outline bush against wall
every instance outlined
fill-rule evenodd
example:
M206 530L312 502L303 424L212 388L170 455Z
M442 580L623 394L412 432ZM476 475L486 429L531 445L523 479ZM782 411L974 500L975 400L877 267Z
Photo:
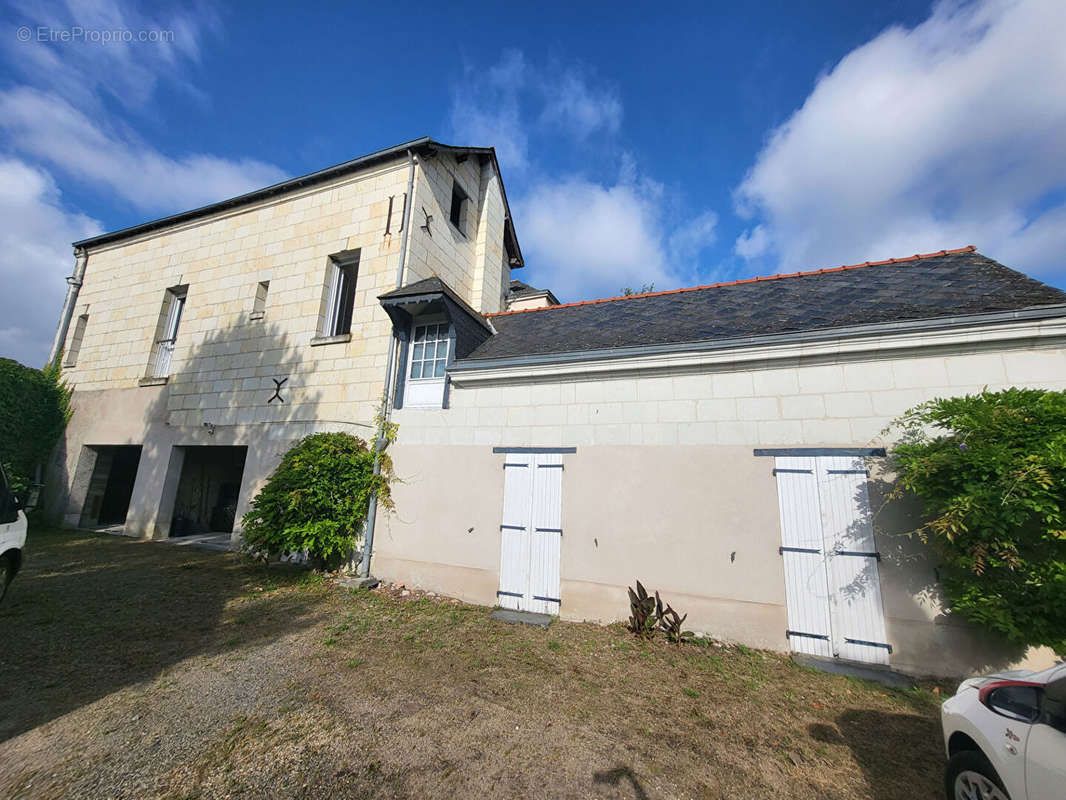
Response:
M42 370L30 368L10 359L0 358L0 456L6 473L17 491L24 491L34 480L37 464L45 464L71 416L71 390L62 380L59 368L50 366Z
M315 567L337 566L351 551L360 535L373 493L385 508L393 508L390 490L391 464L384 451L379 454L381 474L374 474L374 453L363 440L345 433L321 433L306 437L291 448L255 498L243 520L243 536L248 547L276 557L305 552Z
M893 457L899 475L896 496L905 490L920 497L928 519L916 533L933 546L942 559L941 580L953 612L1000 633L1019 645L1046 645L1066 655L1066 393L1018 388L957 398L936 399L911 409L895 423L903 430L902 442L894 448Z

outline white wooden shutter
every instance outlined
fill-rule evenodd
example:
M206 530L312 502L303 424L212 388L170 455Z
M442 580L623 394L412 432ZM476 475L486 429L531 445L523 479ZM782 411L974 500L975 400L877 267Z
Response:
M524 608L529 587L530 541L533 476L534 467L532 455L508 453L505 457L504 469L505 473L504 488L503 517L501 525L501 549L500 588L498 594L498 602L501 607L518 610Z
M558 454L538 454L533 457L534 471L530 565L530 594L528 611L557 615L560 608L560 559L562 530L561 515L562 456Z
M891 648L887 641L877 566L877 556L867 489L867 474L862 457L840 456L777 457L775 464L782 524L782 541L790 647L795 652L887 665Z
M841 658L872 663L888 664L890 648L887 641L879 582L878 565L867 486L867 472L862 457L819 457L819 479L822 504L822 525L825 548L830 555L827 563L830 584L832 588L836 654Z
M820 515L819 490L815 458L801 457L777 457L775 465L782 529L781 553L784 564L789 641L792 651L819 656L832 657L832 631L830 613L831 600L826 571Z

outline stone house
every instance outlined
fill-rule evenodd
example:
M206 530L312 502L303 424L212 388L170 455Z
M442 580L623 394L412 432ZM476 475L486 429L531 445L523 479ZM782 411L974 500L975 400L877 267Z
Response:
M626 586L637 579L661 591L695 630L761 647L891 666L916 673L953 674L1051 658L1047 651L1015 652L950 616L940 598L933 559L907 536L913 510L882 502L892 479L882 468L886 426L904 410L928 398L1014 385L1066 389L1066 295L997 263L971 248L688 289L566 304L510 276L523 262L494 151L417 140L212 206L76 243L76 267L55 348L75 389L76 414L51 469L52 502L68 526L107 527L155 538L234 530L250 499L292 441L317 430L346 430L370 439L382 395L400 432L391 454L402 482L395 490L396 513L377 517L373 573L479 603L606 622L627 616Z

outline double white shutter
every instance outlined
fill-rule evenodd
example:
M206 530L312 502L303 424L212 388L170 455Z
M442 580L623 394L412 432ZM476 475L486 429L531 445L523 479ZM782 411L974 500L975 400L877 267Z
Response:
M506 608L558 615L560 603L561 501L562 455L549 453L507 453L504 464L505 476L503 514L501 529L501 556L499 605Z
M841 456L777 457L775 466L782 524L782 556L784 564L790 646L796 652L886 665L891 648L886 639L876 553L867 488L867 473L861 457Z

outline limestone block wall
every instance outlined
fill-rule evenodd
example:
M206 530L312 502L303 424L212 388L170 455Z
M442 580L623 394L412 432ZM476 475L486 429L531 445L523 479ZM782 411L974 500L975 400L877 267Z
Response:
M228 424L270 421L300 408L307 418L371 419L382 381L391 325L375 298L394 286L400 238L384 236L389 195L403 197L408 173L405 160L309 191L90 251L84 286L79 297L78 312L90 315L77 364L66 373L79 392L135 386L146 375L166 288L187 284L188 295L172 360L168 404L170 425ZM358 249L360 253L351 341L311 348L311 339L319 332L321 311L330 273L329 254ZM263 319L252 319L253 304L261 281L270 281ZM284 410L266 402L273 391L273 378L286 378ZM399 225L400 203L395 203L393 229Z
M471 305L483 313L495 313L505 309L505 295L510 283L510 269L502 234L505 224L505 208L501 181L491 162L487 161L482 165L480 178L481 188L477 212L478 218L474 260L474 288Z
M498 215L484 216L479 213L483 202L492 207L498 197L498 188L488 183L483 187L483 168L476 157L459 162L452 154L440 153L433 157L421 160L417 175L406 283L438 275L443 280L472 307L481 309L487 282L494 284L503 279L497 275L487 275L482 262L477 259L477 244L479 237L498 242L502 251L503 233L502 200L498 200L501 210ZM449 219L453 182L457 182L467 196L460 227L453 226ZM431 218L428 232L423 228L428 214ZM500 270L501 260L496 260L495 269ZM491 311L501 310L490 302Z
M373 419L381 393L391 326L376 297L395 286L401 240L403 201L409 173L406 157L393 163L302 192L90 250L87 271L75 313L89 315L76 364L65 372L79 393L133 387L148 374L168 287L189 287L168 380L167 423L175 426L224 425L293 421ZM481 304L485 286L499 295L503 223L498 179L489 163L490 181L476 157L460 163L444 154L417 161L406 282L438 274L472 306ZM331 271L330 254L354 250L360 253L350 340L312 347L311 340L321 332ZM448 219L453 174L470 196L460 233ZM484 248L488 257L497 259L494 270L475 263L476 238L499 244ZM262 282L269 282L263 314L252 314ZM434 217L428 231L422 228L422 207ZM282 403L273 396L275 379L283 380ZM487 213L478 216L482 199Z
M777 366L739 371L653 373L615 377L599 375L465 389L459 380L452 384L449 410L401 409L393 417L399 424L401 444L506 445L510 446L619 445L657 445L844 446L880 444L882 430L908 408L931 398L1016 386L1066 389L1066 348L1053 346L985 352L908 356L899 359Z

